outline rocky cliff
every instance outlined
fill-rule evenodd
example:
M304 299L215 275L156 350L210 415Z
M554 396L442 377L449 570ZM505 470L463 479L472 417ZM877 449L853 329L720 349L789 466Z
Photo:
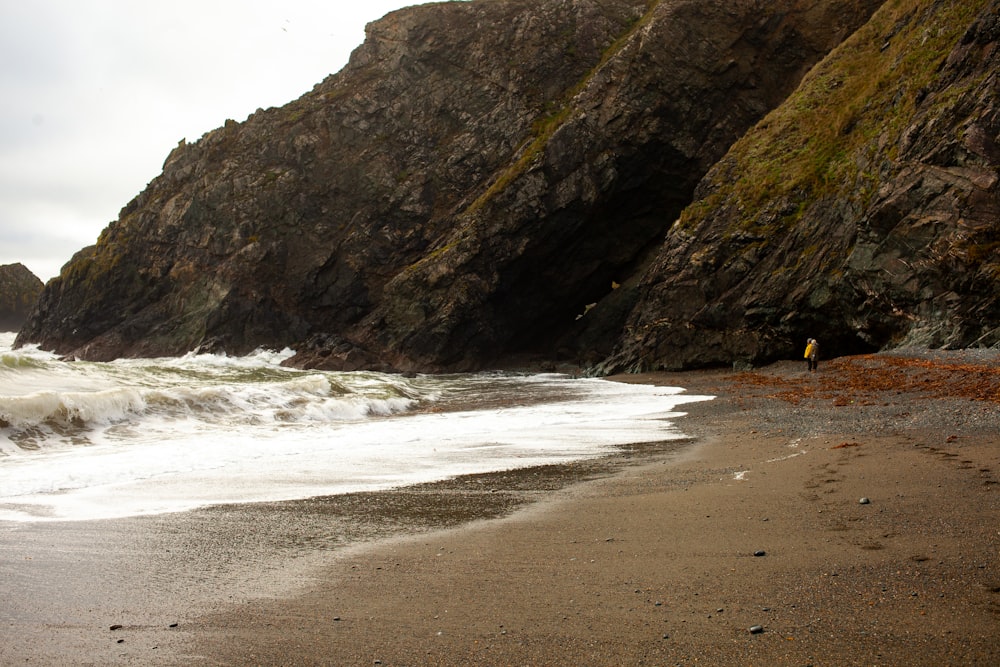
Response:
M9 332L15 332L20 329L43 289L43 283L26 267L19 263L4 265L0 265L0 331Z
M258 346L295 346L299 364L333 368L474 369L526 352L594 364L615 351L605 369L683 366L784 355L803 333L827 321L842 335L831 348L878 347L907 339L899 324L926 313L921 330L934 329L939 305L967 303L967 282L934 294L905 280L880 311L877 278L889 259L907 265L906 248L945 226L916 212L962 206L954 182L976 183L975 202L997 196L987 168L916 170L934 141L944 142L942 115L903 117L904 103L947 105L992 57L989 26L967 37L980 9L988 15L990 3L896 1L879 14L893 17L850 39L851 49L921 70L920 83L909 83L910 69L890 70L872 84L875 110L832 58L808 78L826 87L801 88L780 114L753 126L784 101L814 64L869 20L881 1L583 0L493 0L426 5L398 11L373 24L348 66L294 103L233 122L171 152L159 176L49 285L18 340L86 358L182 353L197 348L244 352ZM845 118L822 147L788 109L810 105ZM813 154L817 181L827 189L791 185L775 160ZM808 221L815 210L838 222L861 205L884 212L854 237L847 222L830 229ZM926 34L936 51L906 55L923 18L950 8L955 15ZM886 114L914 131L879 142L865 120ZM994 115L958 141L989 152L996 136ZM723 185L763 178L752 202L730 198ZM981 259L989 245L974 219L962 214ZM761 152L725 153L751 127L744 140ZM909 306L902 292L917 300L903 319L893 309ZM746 329L741 344L720 343ZM766 295L782 286L785 301ZM954 274L942 263L942 280Z
M1000 2L987 0L955 2L914 0L889 3L867 24L813 70L790 99L749 131L700 183L694 202L674 225L639 288L641 294L614 356L601 366L604 371L689 367L801 357L807 336L819 338L826 353L839 354L910 345L936 347L997 346L1000 342L1000 57Z

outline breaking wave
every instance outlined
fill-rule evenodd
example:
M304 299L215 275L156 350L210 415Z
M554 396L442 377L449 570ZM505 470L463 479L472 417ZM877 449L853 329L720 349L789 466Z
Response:
M120 360L109 363L66 361L36 348L10 349L14 335L0 333L0 520L27 521L92 519L178 511L211 504L283 500L394 487L468 474L598 457L622 445L683 437L672 425L675 406L708 397L682 396L677 388L645 386L553 375L478 374L405 376L370 372L341 373L297 370L280 365L293 351L260 351L244 357L197 354L174 358Z

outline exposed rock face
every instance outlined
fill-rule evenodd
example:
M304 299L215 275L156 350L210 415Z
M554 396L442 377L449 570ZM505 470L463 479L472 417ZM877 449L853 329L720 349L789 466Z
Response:
M182 353L197 348L244 352L259 346L293 346L302 352L297 363L335 368L473 369L518 352L552 352L558 344L576 358L593 363L609 353L637 297L636 280L704 175L736 139L791 92L807 70L869 17L881 0L735 2L731 0L494 0L429 5L400 10L369 26L367 39L344 70L285 108L260 111L242 123L230 122L193 144L181 143L166 160L163 173L126 207L93 247L84 249L49 286L18 340L86 358ZM599 304L580 320L575 319L591 303Z
M604 371L689 367L801 357L807 337L819 337L824 353L840 354L908 345L939 347L997 346L1000 342L1000 63L1000 1L953 2L913 1L889 4L809 75L799 90L743 138L700 184L696 201L671 230L640 288L642 294L614 356L601 366Z
M0 265L0 331L10 332L19 330L42 291L43 283L26 267L19 263L4 265Z

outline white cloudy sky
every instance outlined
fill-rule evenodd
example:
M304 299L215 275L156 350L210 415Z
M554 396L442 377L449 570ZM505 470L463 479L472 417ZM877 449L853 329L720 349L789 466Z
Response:
M75 251L94 242L105 225L117 218L118 211L160 173L164 159L181 138L194 141L229 118L241 121L257 109L283 105L308 91L329 74L339 71L364 37L364 25L399 7L422 3L416 0L57 0L0 0L0 265L21 262L44 281L54 276Z

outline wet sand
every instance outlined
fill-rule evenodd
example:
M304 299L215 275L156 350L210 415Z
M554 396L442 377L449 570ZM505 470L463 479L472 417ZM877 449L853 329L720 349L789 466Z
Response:
M995 358L955 354L906 357L882 356L834 360L810 375L798 364L778 364L752 373L698 372L621 378L686 387L691 394L717 394L715 401L685 405L680 427L694 441L634 448L608 461L469 478L391 493L227 508L123 521L0 527L0 664L418 665L1000 665L1000 369Z

